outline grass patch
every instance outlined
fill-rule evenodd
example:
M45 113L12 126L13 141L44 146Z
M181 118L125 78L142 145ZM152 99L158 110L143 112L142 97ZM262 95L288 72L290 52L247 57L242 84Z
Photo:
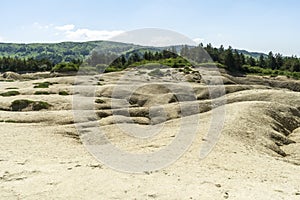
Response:
M59 84L56 82L51 83L53 82L41 82L39 83L32 83L35 85L34 88L47 88L51 85L55 84Z
M36 95L47 95L52 94L47 91L37 91L33 94Z
M19 122L14 120L8 119L10 120L4 120L5 123L17 123Z
M285 76L289 78L292 78L298 80L300 79L300 72L292 72L284 70L274 70L267 68L263 68L255 66L244 65L242 70L249 74L262 75L269 75L271 77L276 77L280 75Z
M106 102L105 101L101 99L96 99L95 102L96 103L102 104Z
M9 87L4 89L8 90L15 89L20 89L16 87Z
M4 80L0 80L2 82L14 82L15 80L10 79L6 79Z
M48 109L51 105L46 102L40 101L35 101L24 99L19 99L21 100L16 100L11 103L11 107L10 105L12 111L21 111L26 108L31 107L33 111L38 111L44 109Z
M17 91L10 91L2 93L1 92L0 96L6 97L11 96L15 96L21 94Z
M59 91L59 95L66 96L70 94L66 91Z
M159 69L155 69L148 73L149 76L160 77L164 76L164 73Z
M127 67L120 67L110 66L106 68L104 72L106 73L115 72L121 71L125 69Z
M220 68L225 68L225 69L228 67L220 63L216 62L215 63L213 62L209 62L207 63L203 63L197 64L197 66L202 67L217 68L215 67Z
M48 109L51 105L46 102L42 101L36 101L38 102L34 102L32 106L32 108L34 111L38 111L44 109Z

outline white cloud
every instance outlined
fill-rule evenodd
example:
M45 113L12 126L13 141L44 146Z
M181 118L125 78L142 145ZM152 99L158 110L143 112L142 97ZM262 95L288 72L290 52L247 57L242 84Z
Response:
M83 41L100 40L108 40L112 37L116 36L124 32L125 31L114 30L116 31L99 30L81 29L78 29L74 30L66 31L65 34L64 32L66 40L77 41Z
M69 24L61 26L56 26L55 29L61 31L70 31L74 29L75 27L76 26L72 24Z
M203 38L195 38L192 40L198 44L202 43L204 40Z
M111 30L113 31L105 30L95 30L84 28L78 28L73 24L58 25L50 24L46 25L36 22L32 24L31 28L35 29L36 38L29 42L34 42L43 40L52 42L73 41L81 42L85 41L100 40L107 40L124 32L125 31L117 30ZM43 39L45 38L45 33L47 33L47 39ZM27 27L22 28L26 30ZM0 42L2 38L0 37Z

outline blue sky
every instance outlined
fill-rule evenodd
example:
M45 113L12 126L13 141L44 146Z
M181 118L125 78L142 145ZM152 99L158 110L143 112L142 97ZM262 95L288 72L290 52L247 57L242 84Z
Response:
M215 46L223 45L252 51L267 52L279 52L285 55L300 55L300 28L298 20L300 19L300 1L294 0L223 0L147 0L84 0L26 0L1 1L0 42L20 42L24 43L35 42L79 41L105 39L125 31L143 28L159 28L172 30L183 34L192 39L205 43L211 43Z

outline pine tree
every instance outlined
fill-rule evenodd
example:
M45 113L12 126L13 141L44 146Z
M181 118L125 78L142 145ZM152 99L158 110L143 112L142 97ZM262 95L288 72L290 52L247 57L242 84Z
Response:
M266 68L266 62L264 57L262 53L259 58L258 65L259 67Z
M224 64L230 69L236 69L234 56L233 55L232 49L230 46L225 52L225 62Z

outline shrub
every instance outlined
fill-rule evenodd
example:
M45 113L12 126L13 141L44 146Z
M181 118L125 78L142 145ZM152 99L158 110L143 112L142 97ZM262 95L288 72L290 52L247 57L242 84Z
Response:
M184 67L183 72L186 74L191 74L189 73L193 70L189 67Z
M11 103L11 107L10 105L12 111L20 111L30 106L32 106L32 110L37 111L44 109L48 109L51 105L46 102L40 101L35 101L24 99L19 99L21 100L16 100Z
M114 66L110 66L106 68L104 72L104 73L115 72L121 71L125 69L126 68L119 68Z
M40 83L33 83L35 84L34 88L48 88L50 84L51 85L53 84L49 82L42 82Z
M56 65L52 68L52 70L50 71L55 72L77 72L79 70L79 66L78 64L70 63L60 63Z
M70 94L66 91L59 91L59 95L66 96Z
M154 69L156 70L153 70L147 74L150 76L160 77L164 76L164 73L159 69Z
M32 110L37 111L44 109L48 109L50 106L51 105L46 102L40 101L36 101L38 102L34 102L32 106Z
M106 102L105 101L101 99L96 99L95 102L96 103L102 104Z
M2 93L1 92L0 96L8 97L9 96L15 96L21 94L17 91L10 91Z
M246 73L262 75L268 75L272 77L275 77L279 75L284 75L288 77L288 78L291 77L295 79L299 79L300 77L300 72L292 72L284 70L274 70L267 68L267 69L255 66L244 65L242 68Z
M34 102L34 101L23 99L19 100L16 100L11 103L11 107L12 111L20 111L27 107Z

